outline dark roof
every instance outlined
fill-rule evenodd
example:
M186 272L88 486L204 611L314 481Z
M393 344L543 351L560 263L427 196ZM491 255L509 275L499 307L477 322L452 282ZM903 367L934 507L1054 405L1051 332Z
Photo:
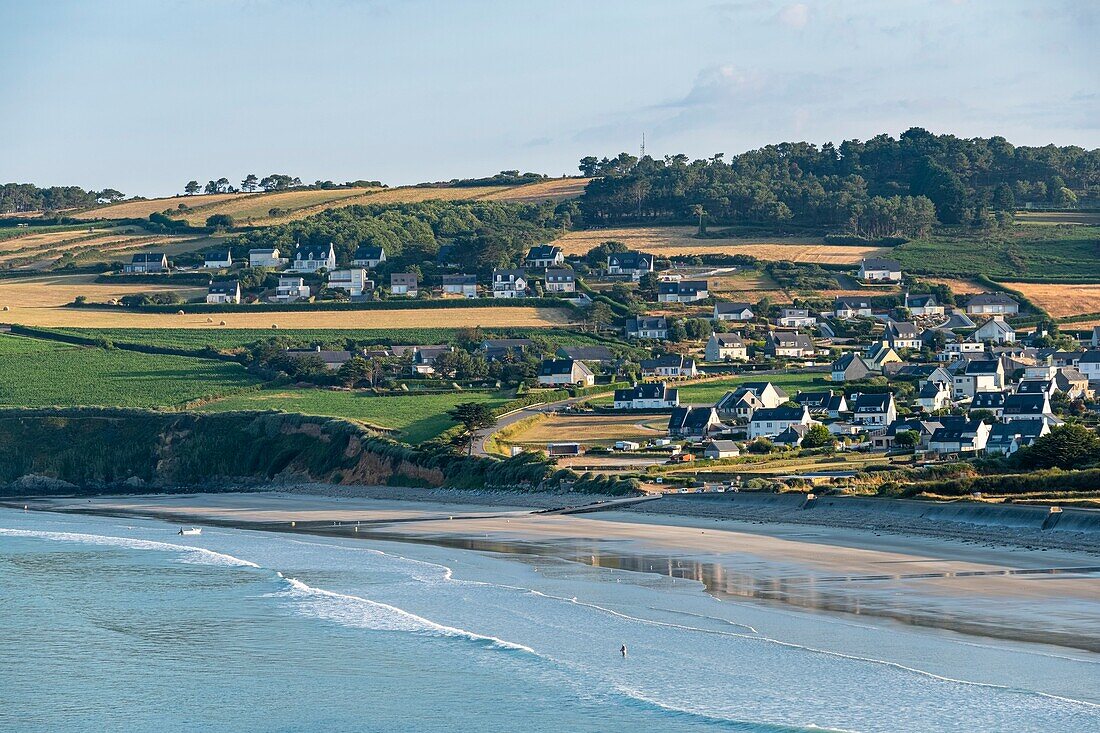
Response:
M936 397L942 390L943 384L942 382L928 381L920 390L918 397Z
M287 349L286 353L291 356L296 358L310 356L316 356L326 363L342 363L351 359L353 355L350 351L338 350L308 349Z
M322 260L327 259L333 248L331 243L326 245L301 245L296 249L295 256L295 260Z
M453 274L449 275L445 274L443 277L443 285L477 285L477 279L476 275L464 274Z
M799 347L805 349L815 349L814 345L811 339L807 335L799 332L773 331L768 333L767 340L773 346L785 348Z
M540 364L539 376L551 376L556 375L571 374L573 368L574 360L570 359L547 359Z
M862 267L866 270L881 270L900 271L901 267L900 263L894 260L883 258L866 258L862 260Z
M701 407L684 406L674 408L670 416L669 427L670 431L680 429L701 429L717 417L714 407L707 406Z
M858 354L851 351L840 356L831 366L832 371L845 371L857 361L865 370L870 371L870 368L864 359Z
M869 300L865 298L848 296L838 296L835 300L835 306L847 309L859 310L864 309L871 309L871 304Z
M1007 415L1044 415L1049 404L1045 394L1011 394L1006 397L1004 403L1004 413Z
M1096 349L1087 351L1080 355L1079 359L1079 363L1100 363L1100 349Z
M548 269L546 273L546 280L552 282L566 282L576 280L576 275L574 270L566 268L557 268L553 269Z
M223 294L228 295L236 293L239 287L239 281L235 280L229 281L214 281L210 283L209 290L208 292L212 294Z
M892 336L903 339L915 339L919 338L919 331L915 323L910 322L892 321L886 325L886 333Z
M383 248L380 246L359 246L355 251L352 259L357 260L377 260L381 258L384 252Z
M745 302L719 302L715 304L716 311L719 313L738 313L747 310L752 311L753 306L749 303Z
M908 307L928 307L938 305L935 295L931 294L906 295L905 304Z
M561 248L555 245L546 244L544 245L537 245L531 248L526 259L531 260L550 260L555 259L557 255L561 253Z
M1005 423L993 424L989 437L990 442L1006 442L1016 437L1035 439L1041 435L1045 424L1042 419L1026 419L1022 420L1015 420Z
M133 255L131 260L132 264L162 263L166 258L166 254L162 252L150 252L148 253L138 253Z
M745 345L741 334L737 333L714 333L713 336L722 346L732 346L736 347Z
M983 360L974 360L967 363L964 373L968 375L989 374L995 374L1000 366L1000 360Z
M753 422L764 421L783 421L802 420L807 411L806 406L791 407L781 406L774 408L764 408L756 410L753 414L752 419Z
M665 354L653 359L643 360L639 363L643 369L653 369L661 367L667 368L671 367L680 368L687 368L694 365L694 360L679 354Z
M668 389L664 383L641 383L630 388L615 390L614 401L651 400L657 399L676 400L677 389Z
M785 399L789 396L784 390L768 381L753 381L741 383L741 388L752 392L757 395L763 392L770 385L780 399Z
M204 261L231 261L231 250L211 250L204 254Z
M616 266L622 269L652 269L654 259L652 255L645 253L633 251L609 254L608 261L609 266Z
M626 320L626 327L628 331L650 330L667 330L668 327L666 318L662 316L644 316Z
M979 294L974 296L968 301L967 305L1019 305L1016 300L1004 293L997 292Z
M969 409L1000 409L1005 405L1006 395L1004 392L979 392L975 394Z
M658 283L658 293L663 294L692 295L708 291L708 283L706 280L696 281L680 281L662 282Z
M1054 381L1053 379L1026 379L1021 381L1017 387L1017 394L1024 394L1045 393L1049 391Z
M580 346L559 347L558 354L568 358L584 361L589 361L604 362L613 360L614 356L608 347L600 345L584 345Z
M529 347L533 345L533 341L528 338L505 338L503 339L487 339L483 341L481 345L483 349L489 350L496 349L511 349L520 350Z
M522 279L526 280L526 272L520 268L494 268L492 275L494 281L499 281L506 282L510 280Z
M931 442L959 442L963 443L972 441L981 421L968 421L964 423L954 423L950 425L946 425L935 430L931 437Z
M887 392L885 393L861 393L857 395L852 409L854 413L867 412L883 412L887 411L893 399L892 393Z

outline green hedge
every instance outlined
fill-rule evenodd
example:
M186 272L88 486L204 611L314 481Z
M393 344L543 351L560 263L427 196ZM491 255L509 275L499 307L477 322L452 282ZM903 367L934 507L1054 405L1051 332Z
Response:
M447 299L431 300L386 300L359 302L338 301L305 303L288 305L275 303L235 304L195 303L173 305L155 305L139 306L129 309L149 313L174 313L181 311L194 314L231 313L326 311L414 310L419 309L447 309L485 307L541 307L572 308L571 304L563 300L554 298L531 298L511 299L480 298L456 300ZM100 309L113 309L116 307L98 303L70 304L65 307Z
M187 273L174 273L161 275L151 274L100 274L94 282L101 283L122 284L126 283L139 284L194 284L209 285L213 278L212 273L185 272Z

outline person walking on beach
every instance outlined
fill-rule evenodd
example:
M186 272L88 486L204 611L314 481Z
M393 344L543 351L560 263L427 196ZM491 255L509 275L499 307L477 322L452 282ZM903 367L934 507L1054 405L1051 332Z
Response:
M623 644L620 649L620 652L623 658L625 658L627 654L627 650L625 644Z

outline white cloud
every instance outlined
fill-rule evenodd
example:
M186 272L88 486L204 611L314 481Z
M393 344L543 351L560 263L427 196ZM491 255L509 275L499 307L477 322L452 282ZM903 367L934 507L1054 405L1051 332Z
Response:
M804 3L796 3L782 8L776 16L779 22L791 28L800 29L805 27L809 20L809 7Z

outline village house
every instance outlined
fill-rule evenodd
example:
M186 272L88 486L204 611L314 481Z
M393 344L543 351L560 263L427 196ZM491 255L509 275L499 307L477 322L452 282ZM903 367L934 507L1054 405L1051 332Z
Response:
M444 293L448 295L457 295L467 298L476 298L478 294L477 280L476 275L464 274L446 274L442 277Z
M984 293L973 296L966 304L966 314L971 315L991 315L995 314L1010 315L1019 313L1019 306L1018 302L1006 294L998 292Z
M166 253L150 252L152 253L139 253L132 255L131 262L124 265L124 273L156 273L167 272L169 268Z
M666 340L668 336L668 328L667 319L662 316L642 316L625 320L625 332L627 337Z
M746 344L739 333L712 333L705 348L704 358L709 362L730 361L746 361L748 357Z
M776 320L777 326L788 328L813 328L817 323L817 318L811 314L808 309L798 308L783 308L779 316Z
M972 398L979 392L994 392L1003 390L1005 384L1003 362L999 359L968 361L960 373L956 373L953 378L953 397L957 399Z
M907 293L905 297L904 306L910 313L913 317L932 316L941 316L945 314L945 310L944 306L939 304L934 294L924 294L910 295Z
M414 273L391 273L390 280L390 291L392 295L414 298L418 297L418 276Z
M971 421L964 423L956 423L936 429L929 441L929 451L943 455L949 454L978 453L985 449L991 430L991 426L983 421Z
M281 256L280 248L255 248L248 251L249 268L262 267L276 269L280 268L287 264L288 259Z
M864 393L853 395L852 411L854 424L872 428L885 428L897 418L896 404L892 393L886 392L884 393Z
M521 298L526 297L527 289L527 278L523 269L516 269L494 268L492 275L492 294L494 298Z
M776 446L790 448L795 448L799 447L809 430L810 425L796 424L792 424L770 440Z
M336 268L336 258L334 246L330 243L326 245L303 245L298 247L295 253L290 271L297 272L315 272L322 269L331 270Z
M840 356L831 366L831 379L835 382L857 381L863 379L874 372L861 355L854 352L849 352Z
M673 437L696 439L705 438L714 433L721 431L724 427L719 419L715 408L711 406L680 406L673 409L669 419L668 430L669 435Z
M814 357L816 353L816 348L808 335L800 332L776 331L770 331L765 338L765 354L772 358L792 358L801 359Z
M743 424L748 422L756 410L761 409L765 406L758 396L753 391L742 388L728 392L717 402L716 406L720 419Z
M543 386L593 386L595 377L590 368L582 362L576 360L548 359L542 362L538 375L538 385Z
M936 364L912 364L901 367L894 375L900 378L917 378L919 387L923 388L929 382L944 384L949 388L953 381L951 373L944 366Z
M651 254L633 251L615 253L608 256L607 267L608 276L627 276L636 281L640 280L642 276L654 271L654 258Z
M916 402L919 407L927 412L936 412L945 409L951 405L951 394L948 388L948 384L937 381L927 381L919 390Z
M840 391L834 393L831 389L823 391L801 391L796 394L793 401L806 407L812 416L818 417L839 418L841 413L849 411L844 393Z
M882 373L888 373L890 369L890 365L902 365L904 362L900 355L885 341L879 341L868 346L865 361L869 368Z
M581 345L577 346L567 346L559 347L556 353L559 357L564 358L576 359L584 362L606 364L611 363L615 360L615 356L608 347L600 345Z
M336 371L354 356L352 352L344 350L325 350L318 346L312 349L284 349L287 355L297 359L312 358L316 358L322 362L326 370L331 371Z
M755 411L749 422L748 437L752 439L763 437L772 438L778 435L793 425L810 425L813 421L810 416L808 409L802 405L795 407L784 407L762 408Z
M614 409L669 409L679 406L678 390L660 382L636 384L630 388L614 390Z
M882 258L864 258L861 262L857 275L858 279L867 282L900 282L902 278L901 264L894 260Z
M653 359L643 360L640 364L643 376L651 377L690 378L698 375L695 359L678 354L666 354Z
M1050 402L1048 394L1044 393L1024 394L1008 394L1005 399L1001 420L1007 423L1022 420L1029 420L1038 419L1052 426L1062 424L1061 420L1054 415Z
M739 390L744 390L752 393L759 399L763 407L768 408L778 407L789 401L789 396L787 392L770 382L764 381L754 381L752 382L745 382L740 385Z
M547 244L532 247L527 254L525 260L527 267L538 269L546 269L556 267L564 262L564 257L562 249L559 246Z
M839 319L844 320L848 320L860 317L864 317L868 318L872 317L872 307L870 301L865 298L845 296L840 296L835 299L834 306L834 316Z
M978 355L983 355L986 350L986 345L977 341L954 341L946 345L943 352L936 357L941 361L953 361L962 358Z
M994 316L980 325L974 333L973 338L978 341L999 344L1011 344L1016 342L1016 334L1013 328L1005 322L1004 316L999 314Z
M744 302L720 302L714 304L713 320L718 321L735 321L742 322L751 321L755 316L751 304Z
M367 271L362 268L351 268L342 270L333 270L329 272L327 284L328 288L341 290L347 292L349 296L356 298L361 297L366 293L370 293L374 288L374 282L367 277Z
M386 254L382 246L360 246L354 251L351 262L353 266L371 269L377 268L381 263L386 261Z
M437 371L435 367L436 361L442 354L454 352L454 347L449 345L436 345L434 346L414 346L412 352L412 361L410 367L412 373L419 376L433 375Z
M740 450L735 442L730 440L711 440L704 445L703 452L703 458L710 460L714 460L738 457L740 454Z
M898 434L911 431L916 433L918 437L918 443L916 448L926 450L929 442L936 429L943 427L941 422L933 420L912 419L896 419L888 426L886 430L871 437L872 449L877 450L891 450L895 445Z
M968 416L977 411L987 411L993 414L994 417L1000 419L1003 413L1007 393L1002 391L992 392L977 392L967 407L967 412Z
M223 250L211 250L204 254L203 269L224 269L232 266L232 257L230 248Z
M923 344L918 327L912 322L891 321L886 324L885 331L886 340L890 347L896 350L908 349L919 350Z
M1066 395L1068 399L1072 400L1088 396L1090 391L1088 378L1078 369L1073 367L1064 367L1058 369L1054 376L1055 385L1057 389Z
M991 427L984 450L987 455L1011 455L1015 453L1021 448L1031 446L1038 438L1050 433L1050 426L1046 420L1036 420L1022 419L1009 422L996 424Z
M311 288L304 284L304 278L296 276L288 276L284 275L279 277L278 283L275 292L274 299L279 302L294 302L300 300L308 300L311 295Z
M1017 394L1046 394L1048 398L1052 398L1058 391L1054 378L1023 378L1017 385L1015 390Z
M708 284L707 280L681 280L677 281L662 281L658 283L658 301L666 303L688 303L703 300L709 297Z
M214 303L223 304L228 303L239 304L241 301L241 291L239 281L234 280L230 281L214 281L210 283L206 300L207 303Z
M502 339L486 339L481 342L480 347L488 361L495 361L510 356L518 356L522 354L528 349L534 346L534 342L528 338L504 338Z
M545 288L546 292L562 292L571 293L576 292L576 274L572 269L562 268L556 268L554 269L548 269L545 276Z

